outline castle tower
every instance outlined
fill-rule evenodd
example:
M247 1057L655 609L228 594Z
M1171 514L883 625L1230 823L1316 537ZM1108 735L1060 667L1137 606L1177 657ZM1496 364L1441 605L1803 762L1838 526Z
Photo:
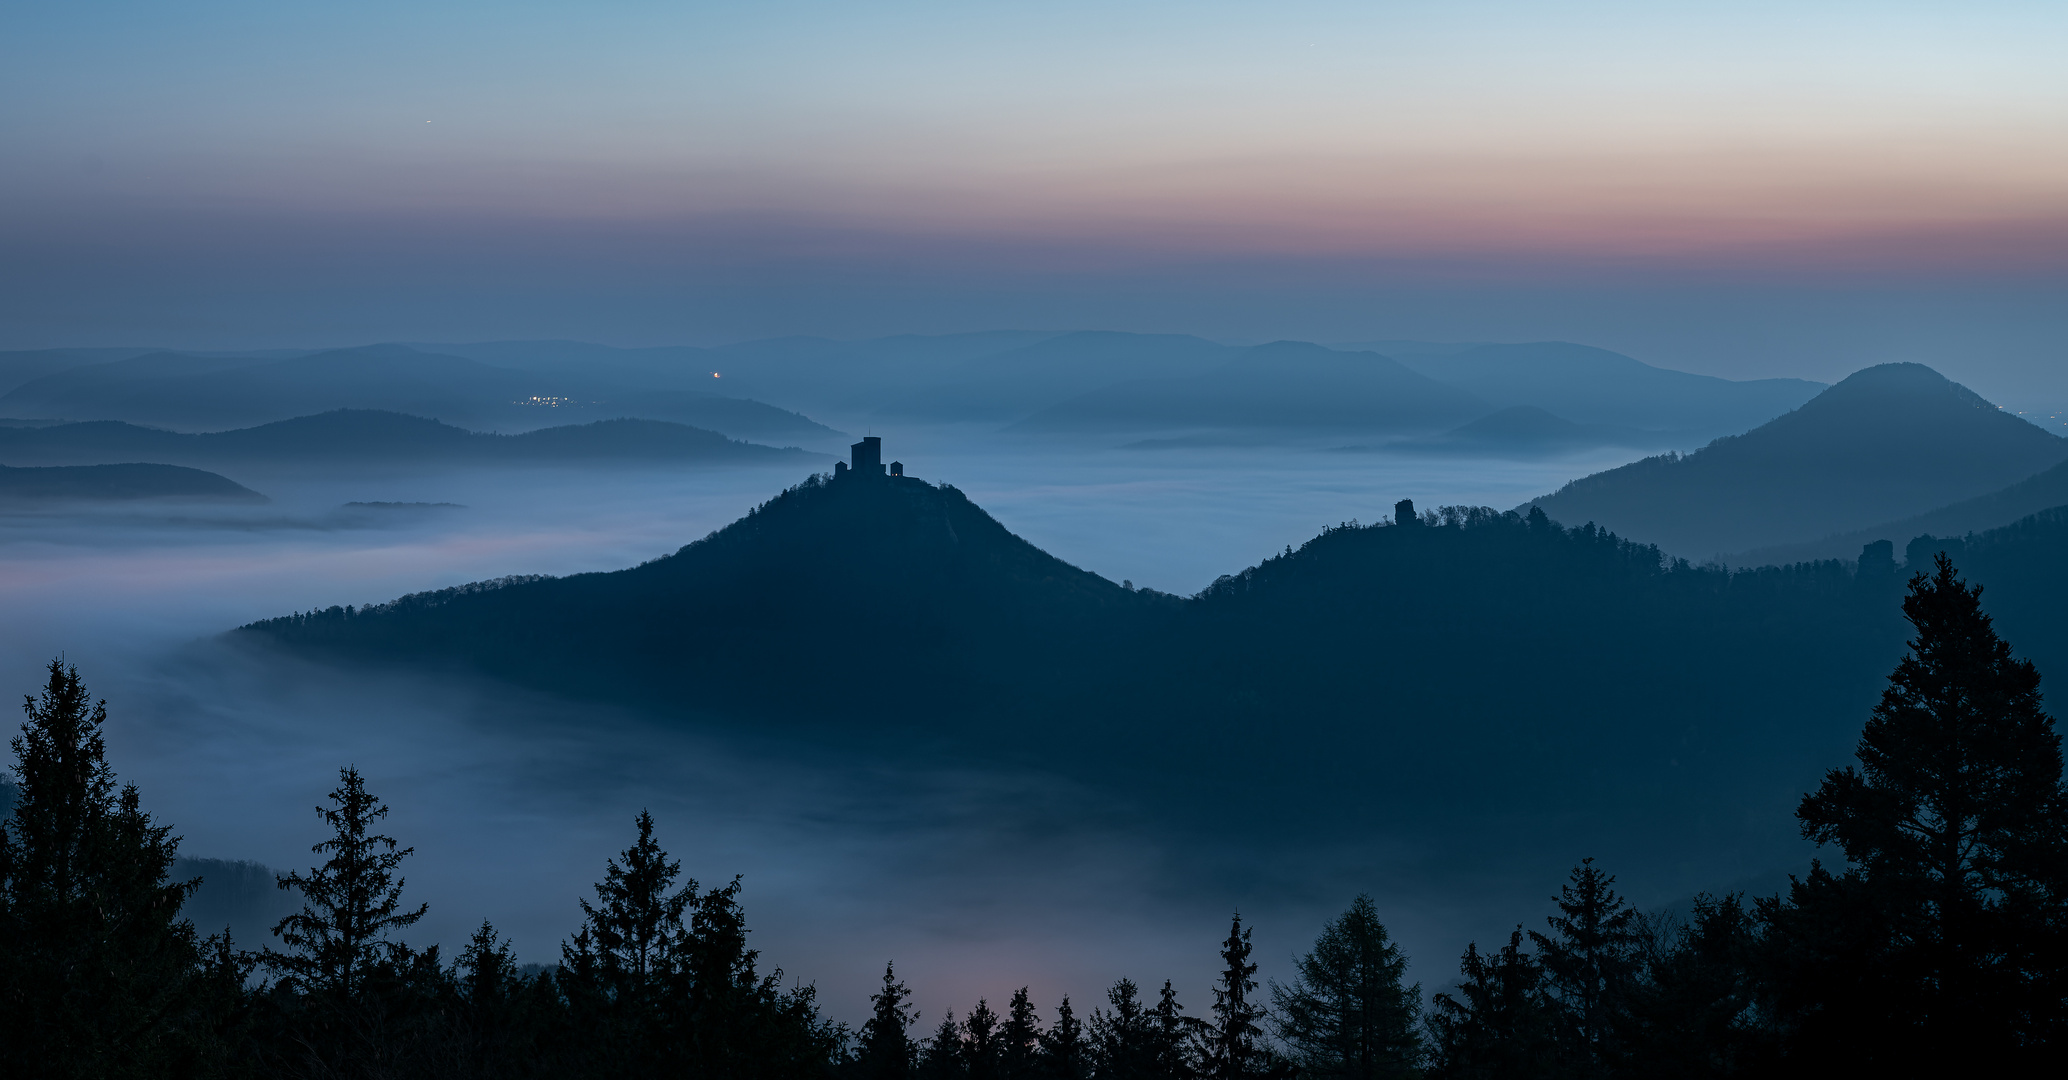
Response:
M1419 520L1416 514L1414 504L1411 499L1405 499L1397 502L1394 509L1394 525L1419 525Z
M855 473L866 476L880 476L884 474L884 468L881 457L881 438L874 436L868 436L851 446L851 456L852 468Z

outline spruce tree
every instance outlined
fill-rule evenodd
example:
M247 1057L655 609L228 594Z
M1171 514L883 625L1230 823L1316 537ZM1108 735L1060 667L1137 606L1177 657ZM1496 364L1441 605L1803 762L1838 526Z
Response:
M1462 981L1455 986L1456 994L1436 993L1429 1016L1433 1060L1429 1075L1447 1080L1503 1080L1554 1075L1557 1067L1557 1047L1552 1008L1544 993L1542 969L1522 947L1523 932L1519 926L1494 957L1485 957L1471 943L1461 961Z
M1076 1016L1069 998L1065 995L1057 1009L1056 1022L1039 1035L1039 1075L1048 1080L1088 1080L1092 1067L1091 1055L1084 1024Z
M1574 1075L1589 1077L1601 1075L1615 1056L1614 1035L1640 964L1644 928L1637 912L1612 890L1614 878L1593 866L1593 858L1585 858L1555 899L1560 913L1546 918L1554 934L1530 933L1552 998L1558 1005L1568 1067Z
M675 888L681 867L657 844L652 816L644 810L635 819L637 834L634 844L606 863L605 879L594 886L596 901L577 901L585 919L573 937L562 946L562 983L575 1027L570 1053L592 1073L647 1073L672 1067L683 1059L679 1010L669 1008L669 997L683 966L684 916L696 899L696 882Z
M1902 608L1915 633L1861 734L1855 767L1833 770L1797 810L1804 837L1842 849L1847 867L1836 876L1819 865L1791 888L1787 902L1766 904L1783 1009L1796 1059L1886 1070L2023 1070L2048 1058L2045 1048L2068 1036L2063 1004L2068 986L2068 797L2064 797L2059 734L2041 704L2037 669L2013 655L1980 605L1981 588L1964 583L1943 552L1930 573L1913 576Z
M1157 1004L1150 1015L1151 1045L1153 1049L1153 1074L1166 1080L1189 1080L1200 1075L1199 1037L1203 1029L1203 1022L1198 1018L1186 1015L1170 980L1166 980L1160 991Z
M861 1028L855 1071L860 1080L910 1080L915 1067L915 1047L908 1031L917 1018L908 1005L911 994L909 988L895 977L893 964L887 963L880 990L871 996L872 1014Z
M990 1080L997 1076L1000 1068L1001 1048L999 1035L1000 1019L997 1013L989 1008L987 1000L981 998L963 1022L963 1037L962 1042L965 1065L970 1080Z
M25 1077L113 1077L161 1075L197 1053L194 992L201 959L193 928L178 912L198 882L169 882L178 840L143 811L134 785L119 787L105 757L105 702L94 702L73 667L53 660L41 696L25 699L26 721L12 743L16 784L14 813L0 822L0 1074Z
M956 1020L952 1010L948 1010L932 1036L926 1042L920 1053L917 1071L920 1080L966 1080L969 1074L965 1052L963 1027Z
M1619 1035L1625 1053L1619 1072L1629 1076L1697 1079L1771 1075L1777 1070L1768 1013L1758 975L1759 925L1754 915L1737 894L1720 897L1697 895L1688 921L1677 929L1670 946L1649 957L1643 977L1635 981L1626 999L1625 1025Z
M999 1075L1006 1080L1030 1080L1035 1074L1039 1054L1041 1030L1037 1012L1031 1002L1027 987L1021 987L1012 997L1004 1020L998 1032L998 1051Z
M1249 1080L1269 1070L1268 1052L1261 1043L1266 1010L1255 997L1257 965L1251 961L1251 930L1242 926L1239 912L1233 917L1230 934L1222 946L1223 971L1214 989L1213 1019L1203 1033L1201 1072L1208 1080Z
M394 838L373 831L390 809L368 791L356 766L340 769L340 785L329 796L333 806L315 808L332 835L312 846L311 852L328 857L306 874L294 872L277 879L278 888L298 890L303 898L303 909L283 918L271 931L287 949L264 949L263 964L280 974L292 990L341 1002L357 1000L382 966L407 963L410 950L389 936L421 920L428 905L405 911L399 899L406 882L394 873L414 849L400 847Z
M279 888L299 890L304 906L281 920L272 930L284 949L264 948L259 962L280 977L273 1000L285 1008L286 1036L280 1069L317 1074L384 1075L417 1067L435 1036L428 1023L443 976L435 945L419 954L390 936L422 919L427 906L406 910L400 901L405 882L394 873L413 850L374 830L390 810L366 788L358 769L348 766L340 770L340 786L329 795L333 806L315 809L332 834L310 848L326 860L305 874L297 872L276 879Z
M1106 998L1111 1010L1095 1008L1090 1024L1090 1045L1093 1075L1100 1080L1143 1080L1160 1075L1156 1017L1140 998L1138 986L1131 980L1122 978L1109 987Z
M1295 960L1295 975L1290 985L1271 984L1277 1032L1303 1076L1334 1080L1367 1080L1417 1076L1420 1053L1419 1018L1420 987L1402 985L1407 958L1388 936L1369 895L1359 895L1348 910L1325 926L1312 951Z

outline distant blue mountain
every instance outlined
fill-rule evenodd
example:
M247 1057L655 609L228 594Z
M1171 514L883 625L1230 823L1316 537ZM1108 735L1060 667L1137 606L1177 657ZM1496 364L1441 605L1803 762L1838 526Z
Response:
M1302 342L1278 342L1235 352L1229 361L1198 374L1123 382L1084 394L1040 412L1017 425L1017 430L1043 432L1075 431L1148 432L1153 431L1257 429L1347 431L1386 430L1441 430L1490 411L1480 398L1417 373L1391 359L1372 353L1345 353Z
M1593 523L1686 557L1699 558L1844 533L1982 495L2050 468L2068 458L2068 442L2000 409L1926 366L1889 363L1861 370L1796 410L1742 435L1722 438L1691 454L1654 457L1573 481L1555 493L1529 502L1567 525Z
M649 461L709 462L810 461L819 455L730 440L718 433L662 421L623 419L541 429L510 435L472 432L431 419L373 410L340 410L249 428L198 434L179 433L114 421L96 421L37 428L0 428L0 458L16 461L87 463L148 459L213 465L313 461L410 463L432 465L471 463L514 464Z

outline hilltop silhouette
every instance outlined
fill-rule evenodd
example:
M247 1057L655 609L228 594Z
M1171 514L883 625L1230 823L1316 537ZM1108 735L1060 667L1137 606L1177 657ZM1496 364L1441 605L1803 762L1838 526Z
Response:
M1722 438L1691 454L1654 457L1571 482L1555 493L1529 502L1562 523L1593 522L1684 556L1697 558L1844 533L1979 495L2031 476L2068 458L2068 443L1995 406L1922 364L1886 364L1859 371L1793 411L1743 435Z

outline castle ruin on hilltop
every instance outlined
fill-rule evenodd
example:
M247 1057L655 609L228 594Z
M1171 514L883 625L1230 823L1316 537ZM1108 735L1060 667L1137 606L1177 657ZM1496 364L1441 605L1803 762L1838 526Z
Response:
M851 462L835 462L833 478L839 480L846 476L881 477L886 475L886 468L881 459L881 438L874 436L868 436L851 446ZM888 465L887 475L893 477L903 477L903 464L895 461Z

